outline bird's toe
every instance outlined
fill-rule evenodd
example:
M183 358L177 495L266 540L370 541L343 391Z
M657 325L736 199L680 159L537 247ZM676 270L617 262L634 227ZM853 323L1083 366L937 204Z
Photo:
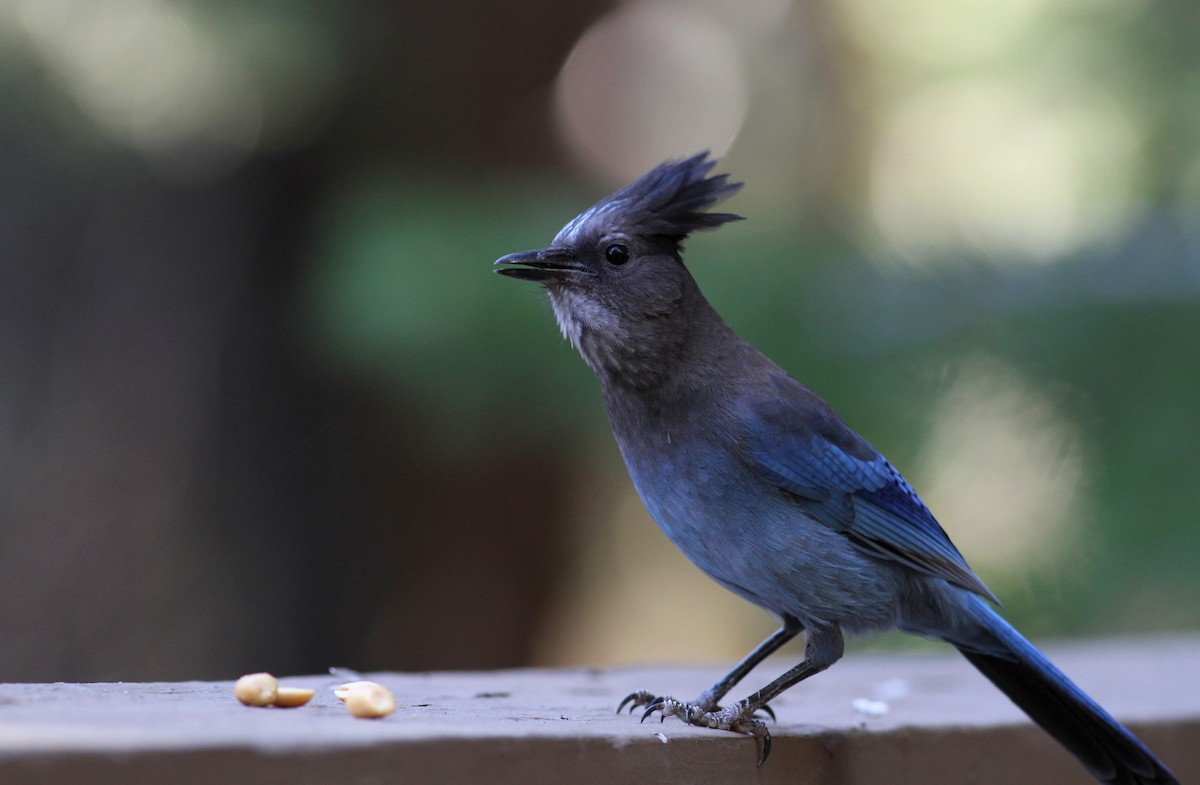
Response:
M617 710L618 714L622 713L627 707L631 713L638 708L648 706L662 699L654 693L643 690L639 690L627 695L620 703Z

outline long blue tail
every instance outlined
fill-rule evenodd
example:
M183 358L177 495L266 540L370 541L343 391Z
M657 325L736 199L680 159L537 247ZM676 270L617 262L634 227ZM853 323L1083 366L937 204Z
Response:
M973 614L994 637L996 646L977 647L955 644L968 660L1038 724L1069 750L1098 781L1115 785L1179 785L1178 780L1139 740L1053 665L1048 659L981 599L974 598Z

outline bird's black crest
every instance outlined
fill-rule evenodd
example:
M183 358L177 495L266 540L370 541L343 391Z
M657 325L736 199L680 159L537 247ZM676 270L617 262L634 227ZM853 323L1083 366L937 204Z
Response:
M595 220L610 226L616 223L626 229L640 234L665 237L681 241L694 231L716 227L724 223L742 219L736 214L707 212L708 208L739 190L743 184L728 182L728 174L706 176L717 162L706 151L683 160L669 161L659 165L628 185L609 195L564 227L559 237L575 236Z

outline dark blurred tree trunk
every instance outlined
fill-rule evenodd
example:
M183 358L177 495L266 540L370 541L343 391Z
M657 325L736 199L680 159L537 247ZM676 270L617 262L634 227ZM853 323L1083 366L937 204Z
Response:
M553 455L519 452L427 459L422 413L389 406L372 392L323 376L308 363L295 298L311 260L312 219L340 174L389 159L454 168L555 162L548 86L585 22L602 8L541 0L524 5L375 3L344 11L335 32L345 68L338 112L319 139L291 156L260 157L218 184L190 187L159 182L133 157L95 138L80 150L55 147L79 129L45 135L19 110L0 117L0 235L0 601L0 680L174 679L231 676L247 670L314 671L333 665L402 669L518 665L527 659L530 636L556 580L567 477ZM48 80L27 95L56 88Z

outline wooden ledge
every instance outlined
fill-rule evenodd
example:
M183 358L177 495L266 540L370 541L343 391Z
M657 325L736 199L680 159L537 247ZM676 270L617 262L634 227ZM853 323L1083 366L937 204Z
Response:
M383 673L366 676L393 688L402 709L383 720L352 719L331 692L343 680L326 675L281 679L284 684L317 688L313 702L299 709L251 709L232 698L232 682L57 684L0 684L0 783L187 784L192 783L484 783L494 785L560 782L821 783L831 785L858 783L1091 783L1080 767L955 653L942 655L856 654L777 700L772 758L757 770L754 741L737 735L688 727L676 720L638 722L637 716L615 714L615 706L628 693L640 687L691 698L722 673L722 667L656 667L409 674ZM1184 782L1200 780L1200 636L1053 644L1045 650L1062 668L1145 741ZM790 659L777 655L748 679L741 696L788 667Z

